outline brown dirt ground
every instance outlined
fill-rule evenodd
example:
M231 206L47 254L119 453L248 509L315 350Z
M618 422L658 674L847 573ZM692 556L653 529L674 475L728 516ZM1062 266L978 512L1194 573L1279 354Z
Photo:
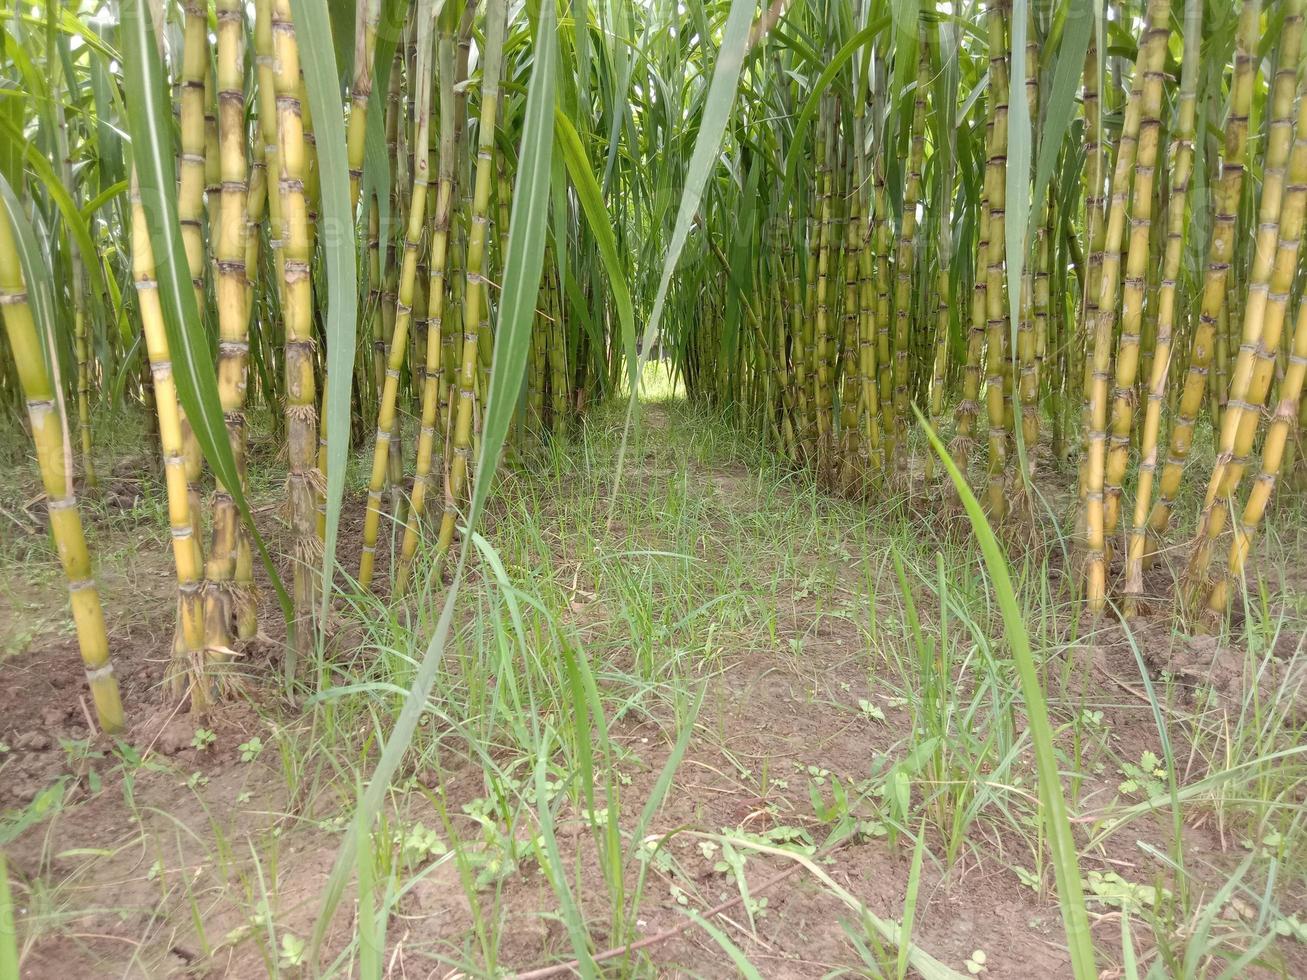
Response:
M109 760L70 756L59 741L88 738L88 721L74 641L62 626L41 631L0 668L0 738L12 747L0 760L0 810L23 806L60 775L70 777L69 801L57 819L22 836L7 849L11 874L18 882L63 882L60 921L25 951L21 976L38 980L75 976L250 977L265 974L264 960L249 939L203 954L192 921L201 917L211 943L246 921L231 893L258 896L245 841L281 831L278 868L281 924L305 936L340 838L315 824L341 803L318 799L319 813L301 813L272 765L241 765L235 747L279 716L287 726L302 723L255 686L259 704L233 705L208 723L217 736L213 748L201 751L189 745L196 724L164 705L159 686L171 639L172 589L163 536L155 534L102 582L118 674L135 721L127 740L151 763L137 769L129 788ZM863 779L902 737L907 716L891 707L883 724L828 707L870 696L861 629L848 619L819 615L815 597L791 597L781 610L781 648L726 649L709 685L700 727L713 737L695 737L652 831L742 829L760 831L781 822L821 835L800 771L815 765L850 783ZM981 822L954 867L926 861L914 939L957 971L974 949L985 949L992 977L1059 977L1070 972L1050 873L1041 894L1022 884L1009 866L1029 862L1022 841ZM855 916L802 870L767 892L768 906L752 934L738 906L718 922L766 977L805 978L858 969L843 927ZM467 942L472 913L451 862L436 867L403 897L389 928L389 976L446 976L434 956L459 954ZM1073 651L1066 677L1105 712L1117 752L1130 759L1157 741L1128 642L1109 630ZM570 956L567 933L550 913L558 902L534 869L507 879L500 897L503 909L502 967L522 971ZM824 865L831 877L883 918L902 914L911 847L873 838L843 846ZM654 872L646 886L638 932L651 936L685 921L670 885L692 894L701 909L735 895L734 884L714 871L692 837L680 834L669 845L684 873ZM1158 622L1144 647L1150 667L1174 671L1185 684L1216 674L1237 685L1239 671L1222 663L1228 652L1210 642L1189 642ZM722 952L702 931L691 928L645 951L658 977L729 977L737 974ZM641 759L624 794L634 812L651 788L676 734L641 716L614 725L613 738ZM1154 871L1135 840L1166 846L1163 824L1142 821L1083 859L1083 866L1149 882ZM1188 860L1212 870L1214 882L1240 862L1244 851L1209 819L1185 827ZM735 466L691 471L703 490L747 504L753 493L748 472ZM582 882L596 883L598 871L587 833L575 819L559 828L565 863L580 855ZM444 788L451 810L484 791L479 770L455 768ZM598 946L604 946L607 908L596 884L581 895ZM1093 926L1101 950L1119 949L1120 916L1100 909ZM1083 811L1112 796L1117 774L1087 775ZM764 795L735 775L736 762L783 778ZM1307 953L1297 944L1281 944L1284 975L1307 976ZM750 858L747 876L755 885L788 867L782 859ZM13 594L0 597L0 625L20 629L24 610ZM250 655L252 673L270 671L278 637ZM341 541L357 541L361 510L346 514ZM801 672L783 645L789 636L804 637ZM167 848L146 847L132 812ZM62 590L51 584L38 601L62 603ZM235 856L223 864L208 859L221 844ZM208 784L188 788L185 775L202 772ZM575 610L578 626L596 614L582 605ZM36 892L19 888L20 935L25 900ZM230 803L246 792L252 802L243 810ZM631 967L616 965L609 975L631 975ZM156 859L168 870L151 876ZM124 805L129 789L137 809Z

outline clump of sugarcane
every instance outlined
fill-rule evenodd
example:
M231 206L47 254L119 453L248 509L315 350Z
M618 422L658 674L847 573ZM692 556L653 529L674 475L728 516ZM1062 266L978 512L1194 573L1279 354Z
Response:
M1219 616L1225 614L1231 601L1233 588L1242 578L1249 553L1258 528L1265 515L1285 458L1287 445L1295 428L1301 430L1300 409L1304 378L1307 373L1307 300L1300 305L1286 359L1287 366L1279 388L1280 398L1263 443L1261 467L1238 520L1234 525L1225 574L1216 577L1206 597L1206 612Z
M413 181L396 294L396 305L380 402L358 578L361 586L370 587L373 575L383 493L392 454L391 444L398 429L397 410L401 373L408 350L408 332L412 316L419 253L423 240L430 164L428 130L430 121L431 33L430 0L423 0L418 9L416 67L417 90L414 102Z
M1195 425L1207 390L1219 322L1225 311L1227 279L1233 255L1235 230L1247 156L1248 124L1255 70L1254 55L1259 28L1259 14L1257 0L1243 0L1236 42L1235 65L1226 127L1221 172L1213 193L1214 209L1206 272L1201 293L1198 324L1193 332L1188 357L1188 365L1171 430L1168 453L1158 483L1158 501L1153 505L1148 524L1154 541L1165 535L1192 444Z
M1093 37L1082 68L1080 120L1053 150L1056 176L1045 199L1032 202L1024 275L1009 284L1008 98L1023 82L1030 118L1045 126L1042 82L1066 40L1062 12L1029 7L1024 77L1010 78L1011 4L998 0L976 9L924 9L910 25L889 17L818 91L811 52L833 58L874 12L861 2L786 12L813 46L800 48L782 31L749 66L737 106L668 304L678 322L659 338L690 394L761 428L770 447L838 492L870 496L884 472L913 473L914 404L949 435L960 462L980 440L989 446L981 490L993 519L1032 520L1018 490L1046 473L1012 473L1017 421L1027 463L1044 442L1069 461L1080 406L1079 484L1090 608L1105 606L1115 540L1124 539L1126 611L1137 610L1147 561L1163 543L1196 429L1210 416L1217 449L1185 582L1191 608L1226 609L1277 480L1289 478L1301 424L1302 330L1284 324L1300 288L1307 122L1299 101L1304 0L1284 0L1270 11L1275 45L1260 39L1260 5L1241 0L1233 71L1203 70L1202 0L1186 0L1179 84L1171 88L1165 0L1115 11L1111 21L1141 36L1136 65ZM388 521L396 528L395 588L403 592L415 571L433 493L444 497L435 555L447 554L470 489L493 351L493 316L508 229L520 74L532 50L502 3L433 5L412 4L399 24L379 25L395 5L362 0L355 7L352 70L343 97L350 199L366 240L351 423L356 437L376 421L360 581L375 579L374 551ZM246 412L274 408L274 438L286 440L297 612L294 652L305 655L320 529L325 525L322 325L312 280L323 273L317 231L316 149L288 0L256 0L251 74L245 78L245 7L232 0L180 0L180 44L172 51L180 234L204 329L216 333L217 391L238 473L244 474ZM67 270L69 401L76 400L82 474L93 479L90 432L98 382L124 377L135 398L142 354L157 377L139 390L156 416L177 559L179 614L170 690L201 708L224 692L215 678L227 651L255 634L252 555L228 486L216 485L209 513L201 506L199 458L172 381L151 249L134 192L96 215L102 269L55 244L56 270ZM574 196L555 193L515 450L555 436L594 397L620 383L626 353L602 298L605 272ZM610 91L578 77L558 105L575 118L622 248L648 267L672 220L638 173L658 153L688 151L680 105L609 105ZM64 110L85 96L59 71L57 167L78 192L127 178L128 170L77 165L97 152L90 119ZM1223 153L1194 154L1198 116L1217 101L1228 76L1231 90ZM370 181L368 139L384 141L392 180ZM1238 521L1239 489L1264 429L1261 470ZM23 371L6 361L0 398L18 412ZM129 206L131 249L115 244L110 209ZM1211 204L1190 189L1200 159L1215 176ZM417 438L412 488L405 487L400 433ZM138 293L133 305L116 295L129 255ZM1259 49L1275 47L1275 73L1258 84ZM1184 277L1186 252L1206 253L1204 275ZM670 152L633 132L646 124L676 146ZM1248 142L1249 115L1267 119L1265 140ZM947 24L955 41L941 50L934 33ZM479 81L466 70L475 43ZM793 120L807 113L802 146Z
M439 140L436 194L429 266L428 305L421 396L421 416L413 490L395 578L396 593L405 591L418 544L427 495L433 481L444 474L442 437L446 427L440 413L440 388L443 375L441 362L445 346L446 279L449 265L449 232L455 189L457 149L455 142L455 90L464 80L455 74L454 10L442 11L435 47L439 96ZM466 69L465 60L460 67Z
M1263 160L1263 181L1238 354L1229 379L1227 405L1219 426L1216 458L1207 488L1195 545L1185 572L1187 594L1192 605L1200 604L1212 588L1207 579L1212 548L1220 537L1253 446L1261 412L1274 373L1293 276L1297 264L1307 188L1307 146L1302 145L1307 114L1300 106L1297 120L1300 143L1290 155L1303 27L1303 0L1287 0L1278 53L1279 68L1271 84L1268 103L1269 125ZM1217 605L1223 614L1223 599Z

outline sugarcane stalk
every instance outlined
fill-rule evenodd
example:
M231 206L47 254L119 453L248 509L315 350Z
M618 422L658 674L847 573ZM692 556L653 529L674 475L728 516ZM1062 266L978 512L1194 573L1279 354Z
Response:
M989 426L987 496L991 518L999 522L1007 516L1008 502L1004 485L1009 434L1004 403L1004 368L1007 360L1008 316L1005 283L1005 225L1008 94L1007 47L1004 12L1001 0L991 0L987 17L990 60L990 93L993 103L984 188L989 211L989 222L986 258L986 327L987 337L986 382L986 407Z
M1105 496L1107 432L1109 417L1108 388L1112 375L1111 354L1120 281L1121 247L1124 237L1132 175L1138 153L1143 113L1143 93L1150 68L1154 63L1157 49L1150 39L1159 29L1159 7L1163 28L1168 0L1150 0L1148 11L1149 35L1138 54L1129 100L1126 107L1112 181L1099 280L1099 292L1091 350L1091 364L1088 409L1089 424L1082 496L1084 503L1086 601L1092 615L1100 614L1106 602L1106 571L1109 543L1106 537ZM1147 206L1138 197L1135 206Z
M369 102L373 88L373 69L375 50L375 42L381 9L381 0L359 0L356 6L354 72L351 88L350 112L347 127L347 161L349 169L349 182L351 213L356 209L360 198L365 149L366 122Z
M1226 123L1222 169L1213 194L1214 207L1213 226L1201 297L1200 316L1191 341L1188 367L1169 441L1168 454L1159 479L1158 499L1148 519L1153 540L1159 540L1166 533L1193 439L1194 426L1203 403L1216 342L1217 327L1226 309L1226 286L1234 247L1235 227L1246 164L1249 116L1255 70L1255 52L1259 29L1259 6L1257 0L1243 0L1239 21L1229 113Z
M283 220L283 293L282 316L284 330L285 410L288 452L287 509L292 541L294 619L291 625L285 669L288 677L293 677L299 660L306 660L311 650L317 561L322 547L317 534L316 508L318 496L326 487L316 463L318 413L316 391L310 234L306 181L308 149L304 136L298 45L289 0L272 0L271 19L277 116L279 190Z
M1228 611L1234 587L1243 578L1248 557L1255 541L1256 533L1266 513L1279 475L1286 458L1287 445L1295 430L1300 428L1301 395L1307 370L1307 300L1300 303L1284 377L1281 382L1279 402L1263 443L1261 469L1254 482L1240 519L1235 525L1225 574L1216 577L1206 598L1206 608L1211 615L1222 616Z
M1286 14L1280 34L1279 68L1270 86L1268 135L1263 166L1263 183L1242 323L1241 339L1230 380L1226 411L1222 417L1216 457L1209 480L1195 544L1185 571L1185 593L1194 604L1210 593L1212 583L1207 580L1212 550L1224 529L1226 514L1234 508L1236 491L1247 464L1273 372L1274 358L1279 349L1287 301L1297 263L1307 179L1307 130L1307 107L1298 108L1299 142L1290 161L1300 52L1303 30L1303 0L1286 0ZM1291 168L1286 193L1286 167Z
M1172 340L1176 321L1177 285L1184 248L1186 208L1194 166L1194 138L1196 123L1196 93L1202 21L1202 0L1185 0L1184 51L1172 151L1172 182L1168 204L1166 241L1157 296L1157 321L1152 363L1147 386L1147 401L1140 438L1140 458L1134 513L1127 552L1124 582L1124 611L1127 616L1136 615L1143 590L1143 564L1147 547L1148 526L1147 522L1156 472L1162 413L1168 390L1167 383L1172 361Z
M1146 56L1139 64L1144 77L1140 92L1140 115L1135 164L1133 198L1124 279L1109 436L1103 492L1103 539L1110 541L1117 527L1123 483L1127 466L1137 393L1135 385L1139 362L1144 305L1150 256L1154 182L1160 138L1165 52L1169 37L1168 23L1170 2L1166 0L1159 10L1149 9L1149 25L1144 37Z
M219 0L217 7L217 83L220 196L214 207L213 248L216 269L215 286L219 334L217 364L218 395L242 493L245 481L245 409L249 352L246 265L246 203L248 190L244 112L244 11L240 0ZM217 482L214 495L211 544L205 570L205 642L211 656L222 657L232 644L233 608L254 603L247 584L238 589L235 580L241 529L240 518L230 489Z
M375 566L375 553L381 514L381 498L385 487L391 452L392 437L397 425L397 404L399 381L408 347L408 331L412 316L419 250L423 239L430 164L428 130L430 119L431 37L432 33L431 0L420 0L417 14L416 95L414 104L413 179L397 292L394 322L379 409L358 579L363 588L370 588Z
M453 541L459 504L470 484L473 416L476 398L478 330L485 301L484 261L486 246L487 212L493 174L493 143L498 108L505 11L504 0L486 0L486 57L483 65L477 158L469 222L463 314L463 341L457 382L458 400L452 434L445 503L437 545L438 560L448 553Z
M124 728L124 716L116 677L113 671L102 605L95 583L70 470L71 449L65 442L65 425L59 393L46 368L46 358L29 300L13 228L4 208L0 205L0 309L26 407L47 502L50 530L64 570L79 648L100 729L113 735Z
M916 86L914 90L908 156L895 268L893 367L893 419L896 455L887 462L889 469L904 478L910 471L907 437L909 420L910 344L914 332L912 306L917 230L917 208L921 192L921 171L924 159L926 91L930 74L929 52L924 29L918 28L918 56Z

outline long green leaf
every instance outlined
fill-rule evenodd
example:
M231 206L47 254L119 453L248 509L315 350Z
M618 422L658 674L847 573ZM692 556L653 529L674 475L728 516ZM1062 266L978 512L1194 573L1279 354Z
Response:
M1056 882L1075 980L1093 980L1097 977L1092 939L1084 903L1083 881L1080 875L1077 854L1059 773L1056 750L1040 676L1004 553L966 479L923 414L914 406L915 414L950 477L965 507L984 559L1004 623L1006 639L1017 668L1037 770L1044 823L1052 856Z
M751 980L762 980L762 976L757 969L727 935L698 913L692 909L687 909L686 914L690 918L714 940L730 959L741 977Z
M617 310L632 386L636 383L637 358L634 313L628 283L629 272L620 258L613 232L613 221L604 204L599 185L590 169L587 157L576 129L560 108L555 107L555 137L564 162L597 244Z
M29 303L41 342L47 373L54 385L65 430L65 441L67 445L67 418L63 403L63 387L59 381L60 375L57 350L51 349L56 318L51 276L50 258L44 250L14 190L0 174L0 198L7 211L13 227Z
M91 289L97 291L103 288L102 273L99 256L90 234L86 219L53 167L32 141L24 139L22 134L11 121L0 115L0 133L17 146L21 146L26 163L38 177L42 186L54 202L64 220L64 224L77 246L89 276Z
M327 0L292 0L292 11L313 122L320 186L321 230L319 237L325 259L327 288L326 343L327 380L322 417L327 442L326 507L320 624L325 625L335 570L335 553L345 481L351 419L351 387L355 352L357 321L357 275L354 216L350 206L346 136L340 87Z
M1057 161L1064 137L1073 115L1072 109L1078 85L1083 73L1086 55L1094 21L1092 4L1073 2L1070 6L1062 37L1047 106L1043 116L1033 192L1031 197L1034 207L1038 208Z
M805 158L804 148L807 132L817 111L821 96L839 74L850 59L891 23L890 16L882 16L851 37L832 58L814 84L796 122L794 135L785 162L785 174L780 201L788 201L792 195L799 162Z
M18 947L13 899L9 883L7 866L3 850L0 850L0 977L19 977L19 968Z

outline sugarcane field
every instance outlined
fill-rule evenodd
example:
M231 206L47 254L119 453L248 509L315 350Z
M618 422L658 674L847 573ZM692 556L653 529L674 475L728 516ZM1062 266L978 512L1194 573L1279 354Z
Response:
M1170 980L1307 976L1307 0L0 0L0 978L800 978Z

